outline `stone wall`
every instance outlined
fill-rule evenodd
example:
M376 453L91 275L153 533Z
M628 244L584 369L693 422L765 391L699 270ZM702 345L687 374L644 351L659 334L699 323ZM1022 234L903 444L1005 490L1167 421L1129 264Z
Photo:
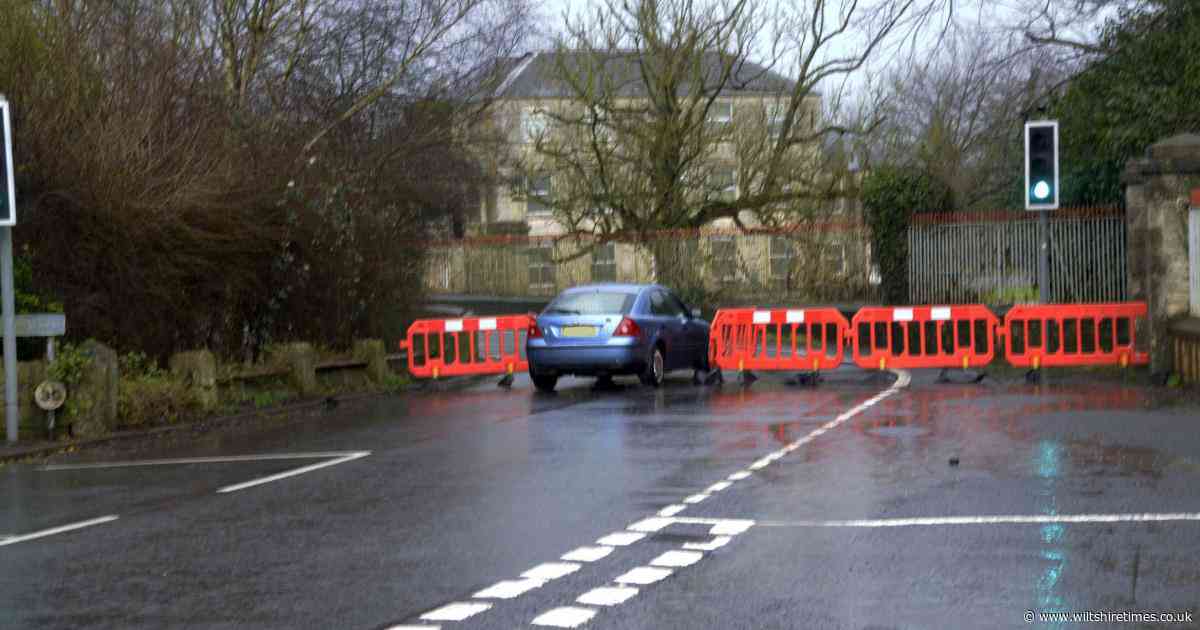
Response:
M1122 178L1126 186L1126 213L1128 237L1128 281L1130 299L1146 301L1149 307L1148 334L1141 336L1151 351L1151 370L1162 374L1172 370L1174 360L1169 328L1171 324L1187 316L1189 309L1187 222L1190 189L1200 185L1200 135L1184 134L1162 140L1149 148L1146 157L1129 161Z

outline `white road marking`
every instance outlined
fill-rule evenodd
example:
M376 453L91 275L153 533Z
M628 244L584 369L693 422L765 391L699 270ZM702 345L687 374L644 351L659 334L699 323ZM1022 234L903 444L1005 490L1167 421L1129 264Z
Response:
M629 587L599 587L591 590L580 596L576 601L582 604L601 606L608 606L617 605L623 603L634 596L639 592L637 588Z
M628 526L628 530L647 533L654 533L674 522L673 517L653 517L639 521Z
M710 534L714 536L730 536L737 535L744 532L756 524L756 521L747 519L731 519L688 517L678 517L673 520L679 523L711 525Z
M337 451L333 452L276 453L245 455L157 459L130 461L84 463L74 464L55 464L42 466L36 469L42 471L57 471L158 466L175 465L246 462L303 459L316 459L339 458L357 454L359 451Z
M603 537L597 540L597 544L609 546L627 546L640 540L647 535L643 533L633 532L624 531L626 532L617 532Z
M713 551L729 543L733 539L729 536L716 536L711 541L704 543L688 542L683 545L684 549L704 551Z
M918 526L1015 524L1080 523L1153 522L1182 521L1200 521L1200 513L1128 513L1122 514L1033 515L956 516L940 517L920 517L910 518L775 522L769 521L759 522L760 525L775 527L823 527L876 528Z
M493 604L481 602L455 602L421 615L419 619L433 621L461 621L491 608Z
M707 499L710 495L701 493L702 494L694 494L687 497L683 499L683 502L687 504L696 504L701 502Z
M732 481L739 481L745 479L753 475L748 471L740 471L733 473L726 478Z
M577 571L582 566L574 563L555 563L544 563L521 574L521 577L549 581L554 580Z
M574 562L592 562L603 558L607 556L613 551L613 547L607 546L590 547L581 547L561 556L562 560Z
M575 628L585 623L595 616L596 611L591 609L574 607L560 607L547 612L535 618L531 623L535 625L565 628Z
M477 598L486 598L511 599L519 596L531 590L544 586L546 582L544 580L527 578L516 580L504 580L474 594L472 597Z
M718 482L708 487L705 491L705 493L712 494L720 492L730 487L733 484L727 481L721 481L723 482Z
M649 567L637 567L614 579L614 581L620 584L627 584L648 585L659 581L671 575L673 570L663 568Z
M659 516L668 517L674 516L686 509L687 505L678 504L674 504L661 509L658 513Z
M389 627L387 630L440 630L441 626L415 625L398 625Z
M343 463L371 455L371 451L360 451L346 454L339 458L298 468L280 473L237 484L218 488L217 493L228 493L264 484Z
M118 520L118 515L109 515L105 516L61 526L22 535L9 536L0 540L0 546L4 546L41 538Z
M688 551L672 550L664 553L653 559L650 563L652 566L676 568L686 567L696 563L703 558L703 553L698 551Z

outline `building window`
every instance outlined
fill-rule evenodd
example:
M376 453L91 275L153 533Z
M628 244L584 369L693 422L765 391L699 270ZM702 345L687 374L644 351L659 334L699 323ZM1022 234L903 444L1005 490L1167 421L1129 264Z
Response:
M522 141L526 143L534 143L543 136L548 126L548 119L544 111L528 109L521 112L521 131Z
M615 244L611 243L607 243L596 246L593 250L592 255L591 277L593 282L614 282L616 279L616 267Z
M528 252L529 284L531 289L544 290L554 290L556 280L556 268L553 259L553 245L549 243L537 244L529 248Z
M551 191L551 176L542 174L537 174L527 178L527 216L544 216L552 213L552 209L549 204Z
M778 138L782 131L784 121L787 111L787 105L783 103L768 103L766 110L766 121L769 133L771 138Z
M736 172L732 169L726 169L713 172L710 177L710 184L719 198L728 201L736 199L738 191L737 186Z
M789 287L790 283L792 264L796 254L795 244L791 239L779 236L772 236L769 245L770 277L772 282L781 287Z
M736 282L738 263L736 238L730 234L723 236L714 236L709 239L711 254L711 262L712 276L722 283L729 283Z
M707 121L714 124L728 124L732 122L733 112L733 103L730 101L716 101L711 106L708 112Z

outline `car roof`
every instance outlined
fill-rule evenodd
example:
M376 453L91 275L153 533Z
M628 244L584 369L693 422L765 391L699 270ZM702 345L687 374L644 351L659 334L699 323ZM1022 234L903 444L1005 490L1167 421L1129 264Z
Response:
M639 293L646 289L655 288L664 288L659 285L652 284L617 283L595 283L577 286L564 290L563 293L574 293L588 291L596 291L605 290L626 293Z

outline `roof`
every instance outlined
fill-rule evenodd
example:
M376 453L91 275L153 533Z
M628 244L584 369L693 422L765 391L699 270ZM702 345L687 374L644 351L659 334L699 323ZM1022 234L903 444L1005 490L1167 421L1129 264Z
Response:
M563 293L571 293L587 291L596 291L605 290L626 293L637 293L646 289L659 286L654 284L647 284L625 283L610 282L606 283L595 283L576 286L564 290Z
M596 74L604 77L612 86L616 95L630 97L644 96L645 92L640 70L639 53L632 51L598 52L568 51L530 53L520 57L501 59L497 69L504 77L499 83L495 96L503 98L569 98L575 94L558 79L559 61L568 70L586 73L589 66L598 61L600 65ZM794 82L774 71L747 60L737 67L725 89L725 92L773 94L793 89ZM703 62L705 75L715 80L720 68L720 56L716 53L706 53Z

